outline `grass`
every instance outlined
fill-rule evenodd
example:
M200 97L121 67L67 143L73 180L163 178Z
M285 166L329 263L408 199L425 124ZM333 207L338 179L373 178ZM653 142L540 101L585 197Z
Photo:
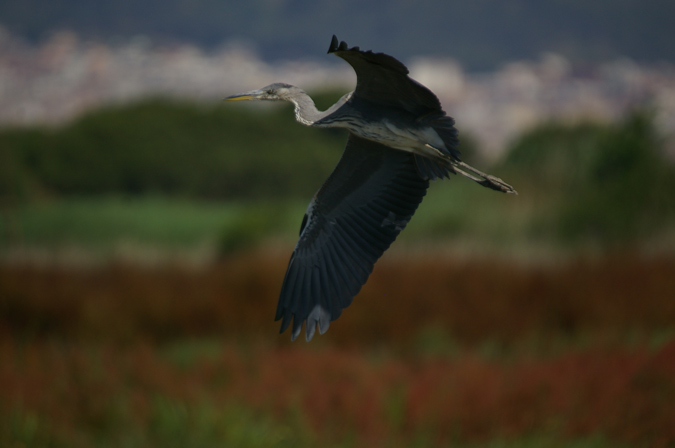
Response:
M413 239L417 240L463 238L478 240L491 244L496 243L521 242L527 239L530 231L528 226L532 217L532 199L524 192L518 196L502 194L490 191L460 177L448 181L432 183L424 200L405 232L401 235L403 239Z
M549 359L516 358L502 361L481 360L469 352L453 360L388 355L374 360L360 350L288 348L257 345L245 349L224 340L217 351L213 351L213 341L206 341L206 351L193 341L191 360L177 364L171 348L142 343L121 347L114 344L81 344L46 342L14 343L5 339L0 346L1 375L0 442L5 446L131 446L165 447L192 446L332 446L339 447L386 446L548 447L665 446L675 438L671 424L675 412L673 390L673 342L654 352L637 349L603 349L571 350Z
M159 447L166 448L191 447L195 448L221 446L247 448L266 447L281 448L285 447L314 446L303 432L286 424L276 422L268 416L254 412L241 405L218 406L205 400L200 403L186 403L159 396L150 400L146 425L141 425L129 418L130 413L129 404L120 403L105 417L112 421L105 424L105 428L89 431L80 428L74 436L61 433L53 422L32 412L12 411L0 428L0 440L10 446L20 446L29 448L96 446L100 448L113 447Z
M119 197L69 198L29 203L10 209L6 209L0 224L0 236L5 236L0 248L31 248L54 249L73 247L88 251L110 253L121 246L143 249L191 249L205 247L216 250L220 241L230 233L234 238L241 236L249 243L244 247L254 246L263 239L275 236L292 240L296 235L305 206L291 201L285 204L257 203L234 203L195 201L161 197L123 198ZM250 231L253 237L246 239L247 235L241 235L241 227L252 221L250 217L261 216L265 221L264 233Z
M515 264L510 260L478 259L457 259L443 255L418 257L390 257L380 262L354 302L330 328L331 342L343 345L384 344L411 349L421 346L440 349L499 341L509 345L551 340L541 351L566 340L583 342L587 334L610 342L659 344L659 339L668 339L675 317L675 284L672 280L675 260L669 256L647 257L628 252L595 259L579 259L553 264ZM54 336L80 340L110 339L122 342L139 338L163 341L187 337L223 337L251 340L277 332L277 325L271 320L290 252L262 249L193 270L176 265L128 265L117 263L89 266L85 270L76 267L23 264L0 264L0 326L21 337Z
M35 203L19 207L15 212L19 237L26 245L53 245L73 243L84 245L106 245L121 240L128 240L158 245L195 245L214 238L227 222L239 212L239 207L230 204L198 203L172 199L154 198L128 199L114 198L79 198Z
M204 246L219 249L238 248L238 242L243 242L244 248L254 246L262 240L272 238L293 244L297 236L301 220L312 193L308 192L306 200L231 202L192 201L158 196L135 198L111 197L55 199L28 203L11 208L5 208L0 225L0 237L4 236L4 247L30 247L55 248L72 246L93 250L109 250L121 244L143 248L190 248ZM522 196L512 197L488 191L462 179L454 179L449 182L435 183L405 231L401 233L400 244L442 240L460 240L486 246L501 245L508 248L531 244L531 201Z
M110 252L121 246L134 249L185 249L204 248L205 252L226 254L251 248L269 239L279 240L290 245L295 242L302 217L313 191L308 191L305 199L290 199L274 201L256 200L233 202L214 202L155 196L129 198L112 196L92 197L75 197L31 202L1 210L0 231L0 248L51 248L76 247L84 250ZM572 255L581 252L602 252L607 250L601 241L585 240L571 241L558 239L554 233L556 212L560 205L560 198L539 194L535 186L523 184L518 196L501 194L484 189L463 178L456 177L448 181L432 183L426 197L393 248L410 247L437 247L442 243L458 252L501 252L513 257ZM632 245L656 247L663 252L675 249L675 226L665 219L660 230L653 232Z
M209 203L160 198L76 198L31 204L4 214L4 234L28 248L79 245L89 250L109 251L120 243L164 248L219 247L229 256L194 269L175 264L137 265L116 261L78 266L13 262L10 256L0 264L0 446L47 447L310 447L390 447L543 448L666 447L673 445L674 394L675 259L667 252L651 256L632 250L587 256L552 257L545 263L514 263L521 246L537 247L545 241L532 224L536 202L524 189L517 198L490 192L460 179L435 184L394 250L378 263L368 283L326 335L291 344L272 319L279 288L306 203ZM455 257L445 249L448 242L501 248L509 257L495 257L493 252L471 257ZM283 251L259 243L274 237Z
M599 259L580 259L554 265L515 264L507 260L459 260L445 256L390 258L380 263L362 292L327 333L308 344L279 334L272 315L288 256L260 249L195 269L172 264L145 266L112 263L86 267L0 263L0 446L53 447L295 446L360 447L373 446L410 447L669 447L674 441L675 366L673 257L646 258L627 253Z
M77 447L83 446L140 448L153 447L171 448L176 447L210 448L216 446L225 446L235 448L278 448L293 447L297 448L318 446L317 437L312 435L312 431L300 422L293 422L293 417L285 419L285 424L240 405L219 406L207 401L193 404L160 398L153 400L149 407L148 426L136 426L122 415L117 424L93 435L82 432L72 439L59 433L49 420L30 412L13 411L0 426L1 440L9 446L20 446L26 448ZM512 438L499 437L487 441L440 444L447 446L460 446L466 448L628 448L628 444L609 439L599 434L574 438L565 437L551 431ZM434 446L429 435L422 432L408 440L405 446L412 448ZM346 448L359 445L353 436L347 436L338 441L324 441L320 445L325 447ZM390 446L404 446L392 440Z

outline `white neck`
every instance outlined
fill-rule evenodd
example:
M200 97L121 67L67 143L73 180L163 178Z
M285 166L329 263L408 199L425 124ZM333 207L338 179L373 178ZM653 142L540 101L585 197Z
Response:
M309 95L304 92L298 92L294 97L289 100L295 105L295 114L296 120L302 124L309 126L313 126L317 120L319 120L324 114L317 109L314 102Z

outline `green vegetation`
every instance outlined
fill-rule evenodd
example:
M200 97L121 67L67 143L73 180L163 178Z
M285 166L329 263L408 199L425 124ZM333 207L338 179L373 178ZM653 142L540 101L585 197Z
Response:
M0 130L0 231L2 248L77 246L99 249L122 243L180 249L206 246L222 255L216 262L202 264L117 262L80 265L1 262L0 272L0 445L29 447L384 446L461 446L469 448L671 446L675 438L672 422L675 414L674 260L671 252L650 257L630 246L673 232L675 203L674 166L665 159L647 114L636 114L615 125L545 125L517 139L498 166L477 165L515 184L519 197L493 193L459 177L434 184L402 238L436 250L420 256L389 256L379 262L364 288L328 333L309 344L278 335L273 316L289 253L259 244L271 237L289 245L294 242L306 204L339 157L345 136L300 127L286 109L239 109L152 99L95 112L63 127ZM552 263L513 263L518 248L543 246L573 251L588 243L616 251L590 258L579 256ZM510 257L459 258L446 255L443 244L468 242L508 248ZM470 143L462 147L471 161Z
M111 249L120 244L138 245L148 247L187 248L198 246L219 246L224 253L253 245L265 237L278 237L290 240L296 237L305 204L298 201L285 201L279 205L263 202L255 203L195 201L157 196L126 198L113 196L100 198L79 197L22 204L6 211L5 219L0 222L0 234L5 236L4 244L51 248L71 246L95 249Z
M360 351L324 347L320 349L296 348L240 347L227 342L205 355L196 354L192 361L179 366L163 357L162 348L141 342L122 347L111 344L85 344L5 341L0 347L4 378L0 386L0 442L1 446L50 447L205 447L216 446L249 447L358 447L381 446L402 447L437 447L460 446L472 448L563 447L591 448L641 446L669 446L675 437L672 426L673 406L673 345L651 353L638 349L593 349L571 351L549 358L518 357L505 362L482 360L468 353L449 361L441 357L394 357L385 353L374 360Z
M142 242L147 245L186 246L208 242L224 254L250 247L270 236L294 240L306 203L337 162L346 137L340 131L307 129L295 123L286 106L261 108L225 105L202 105L163 99L149 99L126 106L112 106L89 114L60 128L3 129L0 133L0 244L109 246L120 241ZM663 156L663 146L652 127L650 114L636 113L613 125L583 123L574 125L546 124L521 136L510 146L502 163L491 167L478 160L474 163L514 184L520 193L517 197L498 195L460 178L435 183L401 239L461 240L489 246L577 248L588 244L604 248L657 240L671 234L675 225L675 166ZM473 164L477 152L472 138L463 138L462 150ZM320 108L328 105L340 94L327 92L316 97Z
M144 448L148 447L169 448L226 446L239 448L315 446L311 439L301 427L275 422L268 416L253 412L245 406L231 404L225 407L215 405L206 401L199 403L187 403L158 396L150 401L147 412L147 424L141 425L132 418L133 412L129 397L120 398L106 406L105 415L101 416L105 421L87 428L79 428L81 432L76 441L59 431L54 423L29 412L14 411L0 426L0 441L5 446L20 446L28 448L95 446L99 448L114 447Z
M286 109L256 110L244 107L233 109L231 105L201 105L164 99L149 99L130 105L109 107L91 113L63 127L55 128L5 129L0 136L0 143L6 168L0 171L2 193L15 195L20 198L47 195L97 195L114 194L131 195L160 194L193 198L221 199L305 196L316 189L328 174L339 157L343 138L333 132L321 132L296 125Z
M19 207L16 212L16 228L21 230L14 238L34 246L50 246L68 244L81 244L92 246L126 240L131 242L171 246L198 245L204 243L204 239L218 233L226 223L239 213L239 207L232 205L188 202L184 200L170 200L162 198L143 198L132 200L127 200L120 198L107 198L103 200L92 198L81 198L44 202L39 202L33 205Z
M637 113L614 125L583 124L572 126L553 124L543 126L521 137L510 149L504 167L506 172L515 174L528 193L535 195L542 204L556 204L548 210L549 216L542 214L538 224L542 231L551 233L564 241L595 241L605 244L632 242L650 236L675 222L675 166L665 159L661 143L657 138L648 114Z
M27 448L65 448L82 446L144 448L152 447L171 448L175 447L210 448L218 446L241 448L328 447L345 448L360 446L348 435L343 441L318 443L310 428L287 417L288 422L279 423L265 415L251 411L244 405L219 406L205 401L201 403L188 403L156 397L149 406L148 426L142 426L128 417L132 413L128 403L114 408L109 417L113 422L95 430L80 434L76 442L61 434L50 421L30 413L13 412L0 427L0 441L10 446L19 446ZM513 438L496 438L485 442L461 443L462 448L620 448L630 446L598 435L569 439L553 432ZM424 432L405 444L389 440L390 446L417 448L432 446Z

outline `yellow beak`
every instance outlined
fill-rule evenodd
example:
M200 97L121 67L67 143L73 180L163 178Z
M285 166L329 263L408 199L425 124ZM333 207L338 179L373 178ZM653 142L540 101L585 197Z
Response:
M224 98L225 101L236 101L249 100L253 98L252 95L234 95L236 96L232 96Z
M263 92L260 90L254 90L252 91L243 93L226 97L226 98L223 99L226 101L236 101L253 100L258 98Z

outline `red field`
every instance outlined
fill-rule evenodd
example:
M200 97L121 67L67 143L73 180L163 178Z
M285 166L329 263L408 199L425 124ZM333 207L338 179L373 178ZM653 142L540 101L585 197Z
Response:
M301 340L291 343L271 319L286 260L253 254L203 269L110 265L88 269L5 265L0 268L0 421L0 446L211 446L226 443L246 428L271 438L244 446L314 446L320 440L320 446L442 446L498 440L518 440L533 434L554 434L562 440L576 440L600 434L607 443L662 447L675 445L675 258L642 258L633 254L539 266L492 261L457 261L446 257L383 260L365 288L327 333L308 344ZM203 445L184 437L206 433Z

